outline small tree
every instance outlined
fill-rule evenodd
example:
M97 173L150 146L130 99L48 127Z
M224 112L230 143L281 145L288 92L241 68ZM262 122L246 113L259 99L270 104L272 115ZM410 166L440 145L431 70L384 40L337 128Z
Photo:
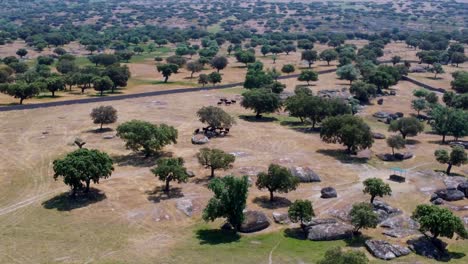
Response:
M101 179L105 179L110 177L114 169L112 160L106 153L95 150L91 150L84 148L82 148L68 154L62 159L58 159L53 162L54 178L56 181L59 177L63 177L64 183L72 188L72 196L74 196L79 189L82 189L85 185L85 192L89 192L90 183L92 182L98 184Z
M257 175L256 186L261 190L265 188L270 192L270 202L272 202L274 198L273 194L274 192L287 193L290 191L295 190L299 184L298 178L294 177L288 169L275 164L271 164L268 169L268 173L262 172Z
M358 233L361 228L367 229L368 228L375 228L377 225L379 221L377 213L374 212L373 209L372 205L367 203L356 203L358 204L354 204L350 212L351 222L355 228L353 232Z
M147 157L160 151L164 146L172 143L175 144L177 143L178 132L176 128L165 124L155 125L145 121L133 120L122 124L117 127L117 136L126 141L126 147L134 151L142 151L145 155Z
M213 86L217 84L217 83L221 83L222 79L221 73L220 75L218 72L213 72L208 75L209 82L213 84Z
M245 108L254 110L256 114L256 118L261 118L261 113L269 113L273 112L277 110L281 107L281 102L279 96L269 90L265 89L254 89L247 92L243 93L243 98L241 104Z
M22 48L20 50L19 48L16 52L16 54L22 58L28 54L28 51L26 49Z
M392 153L394 157L395 156L395 152L394 149L401 149L405 147L405 139L399 135L394 135L387 138L387 145L392 149Z
M382 197L385 195L391 195L392 191L389 185L385 183L381 179L377 178L367 178L363 183L365 187L363 191L364 193L372 195L371 196L370 202L372 205L376 196Z
M310 81L317 81L318 79L318 74L315 72L311 70L306 70L302 71L298 78L299 81L306 81L308 86L310 85Z
M203 87L207 84L209 83L209 76L206 74L200 74L198 79L198 83L201 84L202 84Z
M157 71L161 73L165 79L164 80L164 81L166 84L170 76L178 71L178 66L175 64L163 64L161 65L157 65Z
M401 62L401 57L399 56L393 56L391 59L391 61L393 65L394 66L399 63Z
M201 165L211 170L211 178L215 177L215 170L221 169L226 170L232 168L232 164L235 160L235 156L231 154L225 152L219 149L202 148L198 154L197 152L197 158L200 164Z
M352 84L352 82L358 79L360 74L358 69L354 66L352 64L348 64L340 67L337 69L336 74L338 75L339 79L346 80L350 81L350 84Z
M203 107L197 111L197 115L199 118L200 122L208 124L209 127L218 128L220 127L225 128L230 128L234 123L235 125L235 120L232 116L227 113L222 109L218 107L213 106L209 106L207 107Z
M103 77L98 77L93 80L93 85L95 90L100 92L100 96L103 96L104 91L110 90L112 89L114 85L112 81L109 77L105 76Z
M235 56L238 62L243 63L247 66L250 62L251 63L255 62L256 58L255 59L255 54L249 51L239 51L237 52L236 52Z
M333 49L326 49L320 53L320 59L326 61L328 66L329 66L331 61L334 60L336 60L338 57L338 53Z
M184 162L183 158L162 158L157 161L157 166L150 171L161 180L165 182L165 186L164 191L169 193L169 185L171 181L176 181L179 183L187 182L188 178L188 174L184 166Z
M462 239L468 238L467 232L460 218L453 214L449 209L441 207L434 205L418 205L416 209L413 213L412 218L418 222L420 226L420 231L424 233L429 232L432 234L432 239L435 240L440 236L443 237L452 238L455 233Z
M308 68L311 68L312 64L318 59L318 56L317 51L311 50L306 50L302 52L301 56L301 60L306 61L307 61L308 65Z
M103 126L103 124L111 124L116 122L117 120L117 110L111 106L101 106L93 109L90 115L93 120L94 125L95 124L100 124L100 130L102 130Z
M203 70L203 65L202 65L198 62L188 62L186 66L187 70L191 72L190 78L193 78L193 75L195 72L199 72Z
M356 81L351 85L350 90L351 93L354 94L355 98L361 102L362 103L368 103L370 99L370 98L375 97L377 92L377 88L374 84L370 84L362 81Z
M344 251L339 247L335 247L330 249L325 252L325 256L322 260L318 261L318 264L365 264L369 263L369 261L365 254L361 251L354 250Z
M65 84L63 78L62 78L58 76L53 76L55 77L51 77L46 80L46 88L52 93L52 97L55 97L55 92L57 91L61 91L65 89Z
M404 117L397 120L395 120L391 122L388 130L392 132L400 132L403 138L406 139L407 136L415 136L421 132L424 131L424 124L422 123L417 119L413 117Z
M425 110L427 107L427 103L426 99L422 98L420 98L412 100L412 108L416 111L418 116L420 115L420 111Z
M450 175L451 170L453 165L454 166L460 166L467 163L468 159L467 154L462 146L455 146L449 154L447 150L442 149L436 150L434 154L436 158L437 161L442 164L447 164L448 166L446 172L447 175Z
M216 219L221 217L226 218L228 223L237 231L239 230L244 219L244 215L243 211L246 206L246 202L248 191L248 185L249 185L247 176L243 176L242 178L237 178L233 176L225 176L227 177L214 179L209 183L208 188L214 193L214 197L209 200L207 205L203 212L203 219L206 221L213 221Z
M456 64L456 68L457 66L458 68L460 63L464 63L467 59L464 53L458 52L454 52L451 57L451 61L452 65L455 64Z
M441 64L439 63L434 63L432 69L431 67L431 71L434 73L434 79L436 79L438 74L440 74L445 73L445 72Z
M294 65L290 64L286 64L282 67L281 71L284 73L289 74L294 72L295 70L295 69Z
M295 200L290 206L288 210L288 215L291 221L291 222L295 223L300 222L301 229L302 229L305 234L306 234L306 227L303 222L309 222L315 215L312 205L311 201L307 200Z
M347 148L348 153L355 153L357 150L369 148L373 145L373 137L370 128L360 117L349 115L340 115L338 116L330 117L324 120L321 127L320 136L322 140L328 143L339 143L345 145Z
M30 84L19 82L12 84L4 84L0 86L0 92L14 97L20 99L20 104L23 104L24 99L28 99L33 97L39 94L41 87L45 87L45 84L41 83L32 83Z
M218 74L219 73L221 69L222 70L227 67L228 63L228 61L226 57L222 56L217 56L213 58L210 63L213 68L217 70Z

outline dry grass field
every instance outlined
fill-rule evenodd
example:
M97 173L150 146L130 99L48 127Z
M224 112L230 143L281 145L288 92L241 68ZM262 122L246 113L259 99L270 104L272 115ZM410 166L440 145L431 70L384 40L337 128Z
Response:
M160 194L161 183L148 171L155 163L155 158L146 159L124 148L124 143L118 138L104 139L104 135L115 135L115 130L97 134L89 116L90 110L100 104L89 104L0 113L1 178L0 187L0 263L254 263L312 263L321 257L326 249L335 245L358 247L341 241L320 243L295 239L283 235L284 226L274 224L259 234L219 238L217 231L222 222L204 223L201 219L201 212L211 194L207 189L208 172L198 165L195 155L200 147L191 144L190 139L193 130L201 126L195 115L196 110L203 106L215 105L220 97L238 98L241 91L240 87L222 91L208 91L158 97L152 97L111 102L119 113L119 123L134 119L173 125L179 130L178 144L165 148L163 155L184 157L187 168L197 175L186 184L174 184L170 197ZM278 163L284 166L310 166L323 178L321 183L303 184L294 192L277 195L283 198L272 207L263 201L268 195L254 186L249 189L248 208L263 210L270 218L273 211L286 211L288 202L300 198L312 199L317 216L326 216L357 201L363 201L369 198L362 193L362 180L371 177L388 178L391 167L398 166L408 170L408 183L399 184L390 182L394 194L384 200L410 215L417 204L429 202L430 190L443 185L442 179L423 172L445 168L434 161L433 155L440 137L426 132L406 148L416 155L413 159L398 163L381 162L374 157L365 163L344 156L342 146L323 143L316 132L310 132L295 125L294 120L283 113L270 114L264 123L239 118L229 137L213 139L207 146L219 148L238 155L233 169L219 174L249 175L255 182L257 172L266 170L270 163ZM72 203L66 197L68 189L62 183L53 181L51 162L76 148L72 143L76 137L84 138L87 147L107 151L115 160L115 171L111 178L94 186L94 199ZM374 131L389 135L384 124L376 121L371 115L377 111L400 111L408 115L414 112L409 108L415 86L407 82L400 82L395 88L398 96L385 98L384 105L368 105L360 114L371 126ZM315 92L322 89L347 87L347 83L336 79L336 74L320 75L319 81L311 89ZM135 79L149 81L157 77L150 64L145 62L130 65ZM190 218L175 208L176 201L182 197L191 199L194 204L194 216ZM238 82L245 69L232 62L230 69L223 72L227 82ZM335 186L340 199L324 200L319 198L321 187ZM447 240L450 252L467 252L468 241ZM238 105L224 106L226 111L237 117L252 114ZM372 148L373 153L390 152L384 140L377 140ZM300 62L295 52L276 61L278 66L287 61ZM413 254L401 260L408 263L429 261ZM300 83L293 78L284 81L290 92ZM152 85L136 85L131 91L144 91L155 89ZM374 237L382 237L380 228L363 234ZM454 173L467 174L468 166L454 168ZM186 73L181 72L172 81L183 83ZM451 263L467 263L465 258L452 259ZM466 216L466 211L458 211L457 215ZM463 201L449 205L462 206ZM369 255L373 262L378 262Z

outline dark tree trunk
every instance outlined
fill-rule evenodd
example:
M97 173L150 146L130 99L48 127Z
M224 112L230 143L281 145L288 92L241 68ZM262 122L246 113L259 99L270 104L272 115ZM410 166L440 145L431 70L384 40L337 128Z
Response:
M450 175L452 167L452 163L448 163L448 166L446 172L447 175Z
M257 112L255 117L258 119L262 118L261 117L261 113L259 112Z
M52 91L52 97L55 97L55 91Z
M88 193L90 188L90 180L87 180L86 182L86 186L85 193Z
M191 72L191 75L190 77L192 80L194 72Z
M273 191L271 190L269 190L270 194L270 201L271 203L274 199Z
M169 186L171 178L169 176L166 180L165 185L165 189L164 190L167 194L169 192L170 184Z
M100 96L103 96L103 91L105 90L101 90L100 92Z
M211 167L211 178L214 178L215 176L214 171L215 173L215 168Z
M373 204L375 197L376 196L371 196L371 198L370 203ZM358 231L358 230L357 229L357 231Z
M445 140L446 136L444 133L442 136L442 143L445 144L446 143Z
M103 128L103 123L101 123L100 126L100 130L104 129Z
M20 105L24 104L23 103L24 98L20 98Z
M330 66L330 61L327 61L327 65Z
M167 75L164 80L164 83L167 83L169 77Z

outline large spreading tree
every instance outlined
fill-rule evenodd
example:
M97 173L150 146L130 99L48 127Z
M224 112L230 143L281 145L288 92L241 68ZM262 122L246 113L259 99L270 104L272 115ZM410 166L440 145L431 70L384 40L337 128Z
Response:
M261 118L261 113L271 113L277 111L281 106L281 102L279 96L269 90L265 89L254 89L243 93L243 98L240 104L245 108L254 110L256 114L256 118Z
M414 117L404 117L397 120L392 121L389 126L388 130L392 132L400 132L402 136L405 140L407 136L415 136L420 133L424 131L424 124Z
M208 107L203 107L197 111L197 115L199 118L200 122L205 123L210 127L217 128L230 128L234 123L235 125L235 120L232 116L227 113L222 109L218 107L212 106L206 106Z
M117 127L117 135L125 141L126 141L126 147L134 151L142 151L147 158L161 150L163 147L172 143L175 144L177 143L178 132L176 128L165 124L156 125L145 121L133 120L122 124Z
M424 233L429 232L431 233L434 240L439 237L443 237L452 238L456 234L463 239L468 238L468 234L460 218L453 214L449 209L441 207L434 205L418 205L416 209L413 213L412 218L418 222L420 226L420 231Z
M443 149L436 150L434 154L436 158L437 161L442 164L447 164L448 166L446 172L447 175L450 175L451 170L453 166L460 166L467 163L468 159L467 154L462 146L454 146L450 153L447 150Z
M72 196L74 196L77 191L85 187L85 192L89 192L90 183L92 182L98 184L101 179L105 179L110 177L114 169L112 160L106 153L95 150L90 150L85 148L81 148L66 155L64 158L53 161L54 179L56 180L60 177L62 177L65 184L70 186L72 190Z
M391 195L392 191L389 185L385 183L381 179L377 178L368 178L363 182L364 188L363 192L370 195L371 196L370 203L373 204L375 197L380 196L378 197L382 197L385 195Z
M227 177L214 179L209 183L208 187L215 195L209 200L207 205L203 212L203 219L206 221L213 221L218 218L226 218L228 223L233 227L235 231L238 231L244 219L244 214L243 212L246 206L246 202L248 191L248 184L249 186L247 175L239 178L232 176L225 176Z
M274 200L273 192L287 193L290 191L295 190L299 184L298 178L293 176L290 171L286 168L276 164L271 164L268 169L268 172L260 172L257 176L256 186L261 190L265 188L269 191L270 195L270 202Z
M202 148L197 154L197 158L200 164L201 165L211 170L211 177L213 178L215 175L215 170L221 169L226 170L232 168L232 164L235 160L235 156L231 154L225 152L219 149Z
M359 117L351 115L340 115L342 116L329 117L322 122L322 127L320 132L320 136L322 140L328 143L340 143L347 147L347 151L354 154L357 150L369 148L372 146L374 140L369 126Z

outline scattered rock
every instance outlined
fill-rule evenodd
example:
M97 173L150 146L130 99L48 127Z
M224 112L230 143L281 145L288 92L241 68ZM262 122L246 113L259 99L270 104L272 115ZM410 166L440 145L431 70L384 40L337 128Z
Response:
M385 119L389 117L390 115L390 113L381 111L374 113L373 116L380 119Z
M461 176L445 176L443 180L445 185L446 185L447 189L452 189L456 188L462 183L463 183L467 182L466 178Z
M453 142L450 142L449 144L451 147L460 146L466 149L468 149L468 141L457 141Z
M316 174L313 170L308 167L294 167L290 168L290 173L291 171L292 175L298 178L299 178L300 182L320 182L321 180L318 174Z
M245 157L249 155L245 152L240 152L240 151L238 152L230 152L230 154L234 155L236 158Z
M421 66L412 66L409 71L412 73L424 73L428 71L423 67Z
M385 99L381 98L377 100L378 105L383 105L384 101L384 100Z
M377 154L376 156L383 161L399 161L409 159L413 157L414 156L413 153L409 152L406 152L402 154L400 153L395 153L395 155L388 153Z
M290 222L289 218L287 213L273 212L272 214L274 222L280 224L289 224Z
M327 199L330 198L335 198L337 197L337 193L335 189L332 187L326 187L321 190L321 198Z
M444 204L444 200L440 198L438 198L436 199L432 201L431 200L432 204L436 205L440 205Z
M454 188L449 188L445 189L438 190L434 193L440 198L441 198L446 201L456 201L461 200L465 198L465 194L461 191L458 190Z
M384 202L376 200L373 204L374 211L378 214L379 218L379 222L382 222L387 219L394 216L398 215L402 213L402 211L396 208L394 208Z
M105 135L104 134L103 139L112 139L116 136L114 135Z
M308 239L315 241L326 241L346 239L352 237L353 230L353 226L340 222L328 224L321 224L310 226L308 229Z
M209 138L206 136L201 134L197 134L197 135L192 136L192 140L191 138L192 144L198 144L200 145L205 144L209 142Z
M268 219L264 213L259 211L246 211L244 214L244 221L242 224L240 228L240 232L247 233L257 232L266 228L270 225L270 223Z
M468 181L462 183L460 183L457 187L458 190L464 193L466 198L468 198Z
M428 238L424 236L414 239L408 240L407 243L412 251L419 255L424 256L428 258L439 260L447 259L449 257L448 256L447 252L440 250L440 248L445 248L445 245L440 244L442 245L437 246ZM438 243L442 243L444 242L440 242Z
M49 134L49 132L47 131L43 131L42 134L45 135Z
M382 240L366 240L365 244L368 251L374 256L380 259L386 260L390 260L399 257L404 256L410 254L410 250L406 247L400 246L401 245L390 244L389 242Z
M191 217L193 213L193 207L192 200L188 199L179 199L178 201L177 199L176 205L177 209L178 209L188 216Z
M189 178L191 178L195 177L195 173L192 171L187 171L187 174Z
M321 90L317 92L317 96L323 97L326 98L338 98L340 99L347 100L352 96L347 89L332 89L330 90Z
M402 154L400 153L395 153L395 158L398 160L404 160L411 159L414 155L414 154L410 152L406 152Z
M372 134L373 138L376 139L385 139L386 137L384 134L375 132L373 133Z

